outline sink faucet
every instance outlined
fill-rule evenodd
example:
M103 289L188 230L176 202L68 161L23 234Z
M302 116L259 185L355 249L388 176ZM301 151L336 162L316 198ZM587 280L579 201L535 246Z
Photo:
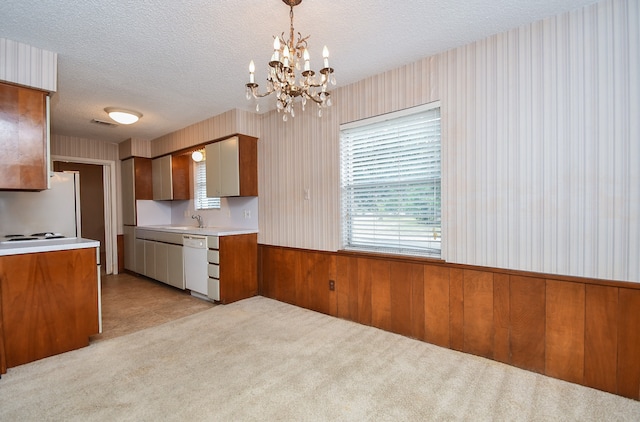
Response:
M199 214L195 214L190 218L195 219L198 221L198 228L204 228L202 218Z

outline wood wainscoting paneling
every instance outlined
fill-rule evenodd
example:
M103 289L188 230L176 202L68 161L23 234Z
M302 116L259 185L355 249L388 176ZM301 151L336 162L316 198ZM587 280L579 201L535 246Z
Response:
M493 317L494 331L493 346L494 360L509 364L511 355L510 342L510 301L509 297L510 291L510 285L508 274L494 273L494 280L493 284L494 290L493 294L494 300Z
M510 360L509 364L538 373L544 373L545 363L545 283L544 279L534 277L510 276L509 283L510 319L509 323L510 331Z
M493 273L484 271L464 270L463 277L463 351L469 353L489 358L493 358L493 337L494 339L493 302L494 295L493 278Z
M623 288L619 288L618 316L618 348L617 371L617 393L630 398L639 399L640 389L640 290L634 290Z
M618 304L619 288L607 286L586 285L585 306L585 385L613 393L617 391L617 387L618 313Z
M576 383L583 383L584 378L585 300L585 285L581 283L575 283L550 280L546 280L545 345L545 373L550 376Z
M271 298L456 350L481 356L560 379L640 400L640 284L551 275L445 263L417 259L357 254L345 252L325 252L264 245L259 245L258 264L259 294ZM335 281L335 290L330 290L329 280Z
M424 310L425 318L424 323L425 339L426 341L440 346L450 348L450 342L450 272L449 268L436 266L425 266L423 271Z

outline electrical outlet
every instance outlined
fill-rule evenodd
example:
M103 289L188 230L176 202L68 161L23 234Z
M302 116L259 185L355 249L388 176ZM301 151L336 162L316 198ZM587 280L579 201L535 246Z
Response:
M333 280L329 280L329 290L331 291L335 291L335 281Z
M305 188L304 191L304 200L310 200L310 188Z
M244 218L246 219L250 219L251 217L251 211L249 210L244 210Z

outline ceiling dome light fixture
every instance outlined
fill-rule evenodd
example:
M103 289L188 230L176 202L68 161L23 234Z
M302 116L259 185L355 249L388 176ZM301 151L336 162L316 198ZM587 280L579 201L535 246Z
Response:
M258 85L255 81L255 66L253 61L250 62L249 71L249 81L246 85L246 99L251 100L267 96L272 93L276 94L276 104L278 112L283 112L283 121L287 121L288 113L294 118L293 102L297 97L301 97L303 112L308 99L314 101L318 108L318 116L322 117L322 109L331 106L330 93L326 91L328 82L335 86L336 82L333 68L329 67L329 53L326 45L323 50L323 67L320 71L319 79L310 67L310 57L307 47L307 40L310 36L302 37L298 31L298 38L294 44L293 7L300 4L302 0L282 0L290 9L290 22L289 40L284 40L284 31L281 36L275 36L273 44L273 54L268 64L269 70L267 77L267 91L262 94L258 92ZM256 104L256 111L259 111L259 104ZM302 71L299 76L297 73L302 67Z
M191 156L193 161L197 162L201 162L204 158L204 154L203 150L195 150L197 151L193 151Z
M121 124L127 124L125 125L136 123L142 116L142 114L138 112L129 110L120 109L112 107L108 107L104 109L108 114L110 118L117 122Z

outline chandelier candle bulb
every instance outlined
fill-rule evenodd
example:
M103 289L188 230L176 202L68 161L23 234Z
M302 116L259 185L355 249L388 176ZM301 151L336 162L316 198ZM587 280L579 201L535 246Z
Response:
M327 46L325 45L323 49L324 68L329 68L329 62L328 60L329 56L329 52Z
M310 56L308 51L305 47L303 55L304 61L304 71L309 71L310 69Z
M274 40L273 46L274 48L274 61L278 61L280 60L279 56L280 48L280 42L278 37L276 36Z
M254 75L255 69L255 65L252 59L250 62L249 68L250 76L250 83L255 83L255 79Z
M287 45L285 45L283 52L283 65L285 68L289 67L289 61L290 53L289 49Z

